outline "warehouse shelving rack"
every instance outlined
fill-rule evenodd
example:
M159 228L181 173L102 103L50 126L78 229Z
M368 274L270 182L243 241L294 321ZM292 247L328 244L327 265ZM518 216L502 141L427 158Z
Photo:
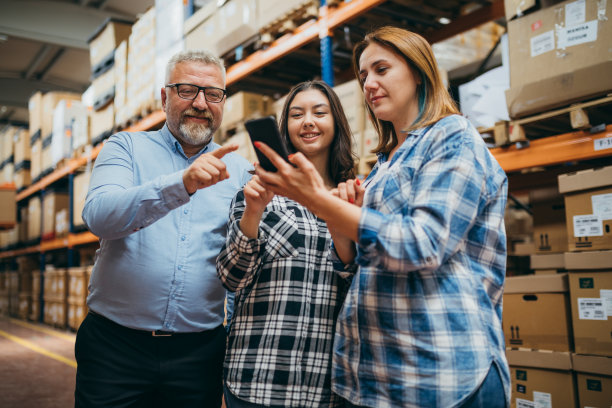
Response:
M308 22L299 27L295 31L276 40L268 48L257 51L229 67L227 71L227 86L234 85L266 66L318 39L321 44L321 66L322 76L328 83L333 84L333 57L329 40L335 29L381 5L389 0L354 0L328 8L322 0L319 18ZM491 151L506 172L511 173L534 167L549 166L565 163L612 157L612 124L596 134L585 131L572 132L531 141L527 144L516 144L511 146L491 148ZM41 254L41 271L44 270L45 252L68 249L68 266L72 266L73 252L75 247L97 243L99 239L89 231L76 233L71 225L69 234L65 237L42 242L22 248L0 252L0 261L23 255ZM424 35L431 43L443 40L484 23L505 17L503 0L494 0L472 13L454 19L451 24ZM70 193L73 175L88 162L94 161L103 145L99 144L84 156L70 160L63 166L17 194L17 203L37 194L44 194L46 188L68 176ZM123 130L136 131L153 129L161 126L165 120L165 113L160 110L153 112L137 123ZM72 207L69 216L72 221Z

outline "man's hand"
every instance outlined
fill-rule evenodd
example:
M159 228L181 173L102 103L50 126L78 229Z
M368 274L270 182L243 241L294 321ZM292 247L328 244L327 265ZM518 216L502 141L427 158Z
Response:
M204 154L197 158L185 171L183 175L183 182L187 192L191 194L195 193L197 190L211 186L230 177L225 164L220 160L228 153L238 149L238 144L231 144L222 147L212 152Z

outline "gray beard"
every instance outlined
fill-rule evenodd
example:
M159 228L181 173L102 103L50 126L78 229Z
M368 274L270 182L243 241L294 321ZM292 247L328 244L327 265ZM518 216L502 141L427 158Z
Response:
M201 126L203 125L181 123L179 127L180 137L182 141L190 145L207 145L212 139L214 131L209 127Z

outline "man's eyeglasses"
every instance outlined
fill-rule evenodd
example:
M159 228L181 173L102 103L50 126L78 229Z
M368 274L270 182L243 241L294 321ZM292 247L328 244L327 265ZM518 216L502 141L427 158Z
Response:
M214 87L201 87L196 85L183 83L177 83L173 84L167 84L165 87L176 88L178 96L183 99L190 100L195 100L201 90L204 94L206 102L218 103L221 102L224 98L226 94L226 90Z

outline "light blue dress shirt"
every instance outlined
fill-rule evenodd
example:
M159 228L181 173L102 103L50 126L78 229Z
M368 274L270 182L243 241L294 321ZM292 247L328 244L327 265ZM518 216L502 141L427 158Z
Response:
M144 330L161 330L179 332L196 332L214 328L223 323L225 290L217 277L215 261L225 240L230 204L237 191L248 181L252 167L245 159L233 152L222 158L231 177L210 187L199 190L189 197L182 180L183 173L200 155L216 150L220 146L212 142L191 158L187 158L178 142L165 125L161 130L148 132L120 132L108 139L96 160L82 217L90 230L101 239L90 282L87 304L91 310L127 327Z

